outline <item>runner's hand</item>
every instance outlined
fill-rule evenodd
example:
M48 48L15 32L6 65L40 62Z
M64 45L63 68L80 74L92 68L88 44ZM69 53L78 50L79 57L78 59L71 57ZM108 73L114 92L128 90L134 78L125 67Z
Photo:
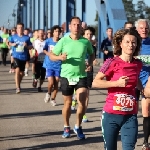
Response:
M23 46L26 47L27 45L26 41L25 43L24 41Z
M86 70L84 71L88 72L92 70L92 66L87 66Z
M117 87L125 87L127 85L129 78L130 77L124 76L123 76L118 79L120 80L117 80Z
M59 56L61 61L65 61L67 59L67 55L68 54L64 53L60 55Z
M17 45L17 43L13 43L12 46L16 47Z

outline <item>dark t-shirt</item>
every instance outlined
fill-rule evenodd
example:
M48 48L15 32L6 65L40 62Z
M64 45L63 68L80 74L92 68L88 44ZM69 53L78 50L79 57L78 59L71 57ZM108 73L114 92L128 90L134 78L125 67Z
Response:
M104 54L104 61L109 58L112 58L113 56L112 45L112 41L107 38L103 40L101 44L101 49L104 50L108 50L108 54L106 54L108 55Z

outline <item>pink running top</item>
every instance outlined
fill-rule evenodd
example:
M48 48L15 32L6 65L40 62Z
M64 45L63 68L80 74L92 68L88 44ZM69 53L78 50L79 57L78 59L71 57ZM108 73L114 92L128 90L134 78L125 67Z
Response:
M125 76L129 77L128 83L127 83L126 87L116 87L108 88L108 94L106 98L106 102L104 106L103 110L109 113L116 114L120 114L124 115L131 114L136 114L137 112L137 102L135 98L135 88L137 85L137 83L141 68L142 68L142 63L141 61L137 59L132 59L134 60L130 63L124 61L120 58L119 57L115 57L113 58L107 59L104 63L99 72L101 72L106 75L106 80L109 81L114 81L118 80L121 76Z

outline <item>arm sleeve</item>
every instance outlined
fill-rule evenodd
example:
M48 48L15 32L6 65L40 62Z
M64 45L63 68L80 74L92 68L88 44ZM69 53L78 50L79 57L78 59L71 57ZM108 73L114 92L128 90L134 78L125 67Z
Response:
M60 55L62 53L63 47L64 38L62 38L62 40L61 38L55 46L52 52L56 55Z
M101 44L101 49L105 48L104 47L104 42L105 44L104 39Z
M14 41L13 37L11 37L8 39L10 43L14 43Z
M26 42L27 42L27 46L31 46L33 44L30 42L30 38L28 38Z
M93 48L91 42L88 41L87 49L87 53L90 55L93 54Z
M111 62L115 59L111 58L110 58L106 60L100 69L99 72L101 72L107 76L111 76L109 75L112 74L114 66L114 63Z
M46 39L45 44L43 48L43 50L49 51L48 50L48 43Z

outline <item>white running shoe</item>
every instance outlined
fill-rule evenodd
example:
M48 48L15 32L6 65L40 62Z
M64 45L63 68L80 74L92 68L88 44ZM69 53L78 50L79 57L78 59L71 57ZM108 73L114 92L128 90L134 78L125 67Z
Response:
M50 100L50 94L46 93L46 95L44 99L45 103L48 103Z
M56 106L56 101L55 100L51 100L50 102L52 106Z
M10 68L9 73L12 73L12 69L11 70Z
M25 72L25 76L28 76L28 74L29 73Z

